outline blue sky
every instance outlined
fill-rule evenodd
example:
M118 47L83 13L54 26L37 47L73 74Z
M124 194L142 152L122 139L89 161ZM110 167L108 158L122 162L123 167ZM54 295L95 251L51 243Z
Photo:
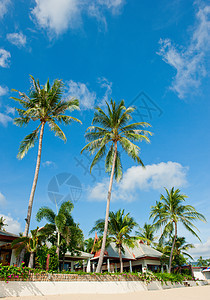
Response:
M108 0L59 0L14 1L0 0L0 138L1 142L0 155L0 214L4 215L9 225L7 229L14 232L23 231L31 185L33 179L37 150L37 146L30 150L25 158L20 162L16 157L19 145L24 136L34 128L35 123L26 128L18 128L13 123L15 103L9 97L13 95L11 88L27 92L30 86L29 73L40 80L43 85L49 77L51 82L56 78L63 79L66 87L65 97L79 97L81 106L81 110L72 114L81 119L83 125L75 124L63 128L68 139L66 145L47 129L44 135L41 169L34 203L31 228L38 226L34 216L40 206L45 205L55 208L48 195L48 185L52 178L60 173L69 178L74 174L82 186L77 195L73 215L87 236L96 219L104 216L108 177L104 172L102 161L91 177L88 171L90 158L79 153L85 143L84 134L92 119L94 106L98 104L103 106L105 101L112 98L116 100L125 99L126 105L135 105L138 111L134 119L151 122L153 135L150 144L141 143L141 158L147 166L145 172L122 153L124 177L120 184L114 184L111 210L126 208L141 226L148 220L150 208L159 198L164 186L179 188L189 196L188 202L193 205L209 219L210 215L209 196L210 192L209 157L209 130L210 126L209 115L210 110L209 94L210 7L207 1L180 1ZM209 223L198 223L203 244L199 244L190 234L179 228L180 235L185 234L188 241L196 243L196 247L191 253L196 257L200 254L209 258L210 246L210 230ZM75 190L69 188L68 183L59 186L61 195L75 195Z

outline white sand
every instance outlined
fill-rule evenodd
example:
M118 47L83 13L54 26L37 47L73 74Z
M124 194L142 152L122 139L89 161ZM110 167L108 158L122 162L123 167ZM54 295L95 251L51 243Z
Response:
M12 297L2 298L0 299L13 300L29 300L27 299L34 300L106 300L135 300L139 299L142 300L183 300L195 300L193 299L199 300L201 299L210 300L210 285L207 286L198 287L178 288L170 289L166 290L150 291L145 291L126 294L116 294L112 295L108 294L107 295L91 294L77 295L73 294L69 295L64 295L42 296L16 297Z

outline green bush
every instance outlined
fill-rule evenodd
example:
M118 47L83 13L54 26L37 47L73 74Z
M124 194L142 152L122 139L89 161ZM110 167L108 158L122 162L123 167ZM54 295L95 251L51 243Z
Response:
M30 268L25 267L25 263L23 261L20 267L10 266L2 266L4 265L0 264L0 278L3 278L5 281L6 282L11 279L14 278L22 278L26 279L30 273Z

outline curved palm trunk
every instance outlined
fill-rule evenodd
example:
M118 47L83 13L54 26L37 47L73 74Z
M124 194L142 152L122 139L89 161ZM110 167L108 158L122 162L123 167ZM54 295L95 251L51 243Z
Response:
M34 252L31 252L30 255L29 263L28 266L29 268L33 268L34 264Z
M42 122L40 133L39 142L37 159L35 173L33 183L29 200L28 209L27 215L25 228L24 235L24 236L28 236L29 229L31 217L32 208L34 196L36 188L38 177L40 165L41 158L42 144L44 130L44 126L45 124L46 123Z
M101 271L105 249L107 235L108 227L109 211L111 196L112 187L114 174L116 160L117 152L117 142L115 142L115 149L113 161L111 174L110 179L108 194L107 201L106 212L104 228L103 238L102 245L100 253L100 255L98 263L96 270L96 273L100 273Z
M121 249L119 246L119 251L120 265L120 273L123 273L123 266L122 253Z
M170 256L169 263L169 273L171 273L172 262L172 258L175 244L177 236L177 224L175 221L175 232L174 239L172 245Z

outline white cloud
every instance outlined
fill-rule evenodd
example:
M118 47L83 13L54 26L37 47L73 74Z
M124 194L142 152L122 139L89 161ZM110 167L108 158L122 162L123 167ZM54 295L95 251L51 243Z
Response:
M5 205L6 201L6 199L4 195L0 192L0 205Z
M40 27L48 30L50 34L54 33L58 35L64 32L70 27L74 27L80 14L79 5L80 7L80 1L74 0L35 0L36 5L32 11L33 18L34 16L37 22Z
M6 114L0 112L0 124L1 124L6 127L7 127L7 126L9 122L13 122L13 119L9 116Z
M8 90L8 89L9 88L0 86L0 96L3 96L7 94Z
M52 161L46 161L41 164L45 167L55 167L55 163Z
M76 98L80 99L80 103L81 109L87 110L85 109L93 109L95 104L96 98L96 93L89 90L86 84L78 82L73 82L75 81L71 80L66 83L67 88L67 92L66 96L68 97L69 96Z
M5 68L9 67L9 60L11 56L10 52L9 52L6 50L1 48L0 51L0 67L4 67Z
M19 234L21 231L21 227L20 223L16 220L14 220L9 214L8 216L0 213L0 218L1 216L5 219L5 223L9 226L5 226L4 229L9 232L15 234Z
M170 161L166 163L162 162L158 164L148 165L144 169L140 166L134 166L126 170L122 180L119 184L114 184L112 194L112 201L125 201L129 202L134 201L138 198L139 191L152 190L160 190L164 188L164 187L169 188L173 187L178 188L185 186L187 183L186 177L188 168L183 166L176 162L172 162ZM88 194L89 200L100 201L106 200L108 188L109 181L110 180L106 179L92 187L88 187Z
M106 25L106 20L103 14L103 10L108 9L114 14L119 12L119 10L125 2L124 0L61 0L60 1L54 0L35 0L36 5L32 10L32 17L41 28L46 29L51 37L55 34L58 35L63 33L70 28L77 27L81 22L81 18L82 14L87 14L92 17L94 17L98 20Z
M102 89L106 89L105 92L105 93L101 100L99 100L99 105L101 106L105 105L106 101L109 101L111 97L112 91L112 82L109 82L105 77L101 77L99 78L98 79L99 84L100 82L100 86Z
M75 82L72 80L66 82L66 92L65 97L67 98L72 97L76 98L80 100L80 105L81 109L86 110L92 109L97 105L103 106L107 100L111 97L112 89L112 83L107 80L106 78L102 77L98 79L99 87L103 92L101 97L97 95L95 91L90 91L88 87L85 83L77 82Z
M6 107L6 114L10 114L14 116L15 114L15 109L13 107L7 106Z
M174 186L179 188L187 184L186 175L188 168L184 167L180 164L176 162L166 162L168 163L163 162L156 164L148 165L144 168L140 166L134 166L128 169L125 174L120 184L122 189L125 190L133 189L137 188L142 189L160 189L164 187L169 188Z
M194 244L195 248L191 249L188 251L193 257L197 258L201 256L204 258L209 258L210 256L210 236L205 243L198 243Z
M8 10L8 8L11 2L10 0L0 0L0 19L2 19L4 17Z
M6 35L8 36L6 36L8 41L13 44L20 48L20 47L24 47L26 44L26 36L21 32L19 33L11 33Z
M173 80L171 88L174 91L178 94L179 98L183 98L189 93L196 90L200 85L202 78L206 76L207 73L205 67L205 58L210 49L210 6L206 6L199 9L196 15L197 23L189 43L187 47L179 47L174 45L170 39L160 39L160 49L158 53L166 63L172 66L176 71L176 75Z

